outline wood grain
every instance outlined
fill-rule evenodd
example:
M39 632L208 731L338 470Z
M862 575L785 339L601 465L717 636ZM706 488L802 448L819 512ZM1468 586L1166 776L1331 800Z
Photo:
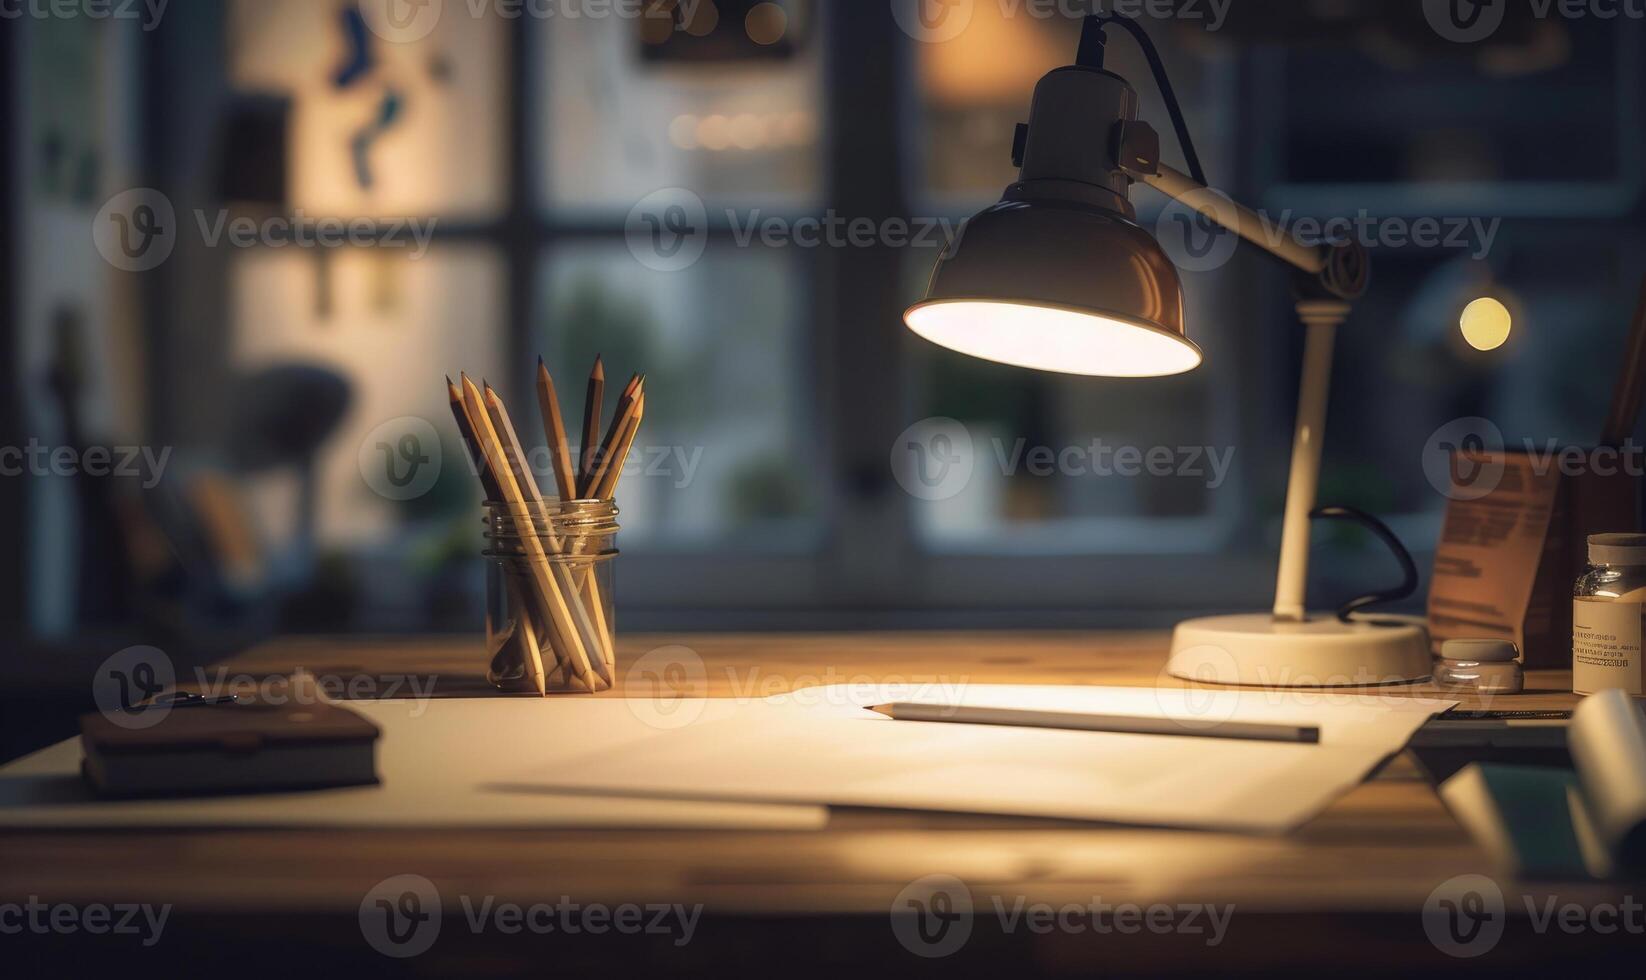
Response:
M1415 916L1435 886L1456 874L1494 873L1408 758L1400 757L1296 834L1272 838L942 814L838 810L826 831L810 833L561 831L484 833L267 831L12 834L0 841L0 895L51 895L55 901L161 901L222 916L291 912L353 915L366 891L387 876L415 871L456 892L530 903L566 893L586 902L703 902L711 915L858 914L879 922L902 887L924 874L951 873L969 883L979 904L992 894L1058 903L1069 901L1234 903L1243 914ZM761 697L813 684L882 681L1182 686L1162 673L1168 640L1162 634L923 634L630 636L620 640L618 686L600 697L619 697L650 682L627 669L649 650L678 643L701 657L707 694L716 697ZM262 677L304 667L369 697L408 675L433 683L436 696L486 696L484 652L478 638L339 640L287 639L253 649L224 667L230 676ZM1531 695L1497 699L1496 707L1568 707L1575 702L1564 673L1537 672ZM1379 690L1396 697L1435 693L1426 686Z

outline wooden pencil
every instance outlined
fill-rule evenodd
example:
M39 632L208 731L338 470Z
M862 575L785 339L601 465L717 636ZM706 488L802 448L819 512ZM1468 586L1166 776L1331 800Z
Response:
M521 487L516 483L500 436L492 422L481 392L465 375L463 381L465 400L480 446L498 480L503 499L517 528L531 579L549 617L552 629L560 636L573 673L593 690L597 689L593 669L583 648L565 596L557 584L540 536L534 533L537 515L532 510ZM528 657L528 669L541 693L546 694L546 676L540 659L534 665Z
M596 499L606 500L613 499L627 459L640 427L644 414L645 397L643 391L635 401L631 415L625 431L612 455L611 462L603 474L594 494Z
M558 495L564 502L578 498L577 476L572 464L566 430L553 380L541 356L538 362L536 389Z
M604 395L605 372L602 358L598 355L590 374L586 391L582 443L580 448L579 487L584 486L596 468L598 461L598 449L600 433L600 419Z
M613 452L621 439L629 408L632 403L644 390L644 376L638 373L633 375L621 394L618 401L617 409L611 420L610 427L602 439L600 454L597 458L597 464ZM596 496L590 491L589 496Z
M483 382L482 395L488 414L501 440L510 471L535 513L541 511L542 495L511 419L500 397L488 382Z
M587 638L599 656L588 663L606 687L615 682L610 667L615 658L610 649L610 636L603 628L604 616L597 613L591 617L590 605L575 599L580 591L564 562L551 562L551 570L557 585L570 603L569 610L581 638ZM488 413L503 443L505 454L513 468L512 472L533 514L543 514L543 498L528 464L523 448L505 405L495 391L487 384L484 394ZM551 533L543 536L542 543L547 555L559 557L564 549L557 536ZM579 653L587 661L586 649L579 647L570 651L574 669L580 666Z
M447 377L448 392L455 421L464 442L475 462L488 502L502 505L504 495L478 441L468 408L455 383ZM563 674L557 661L552 672L542 657L541 647L538 637L545 634L534 624L533 610L540 604L528 603L510 578L508 592L517 615L515 627L520 641L524 646L528 675L535 682L530 665L534 662L540 665L545 680L538 693L546 694L547 685L558 675ZM505 576L512 576L513 572L505 569Z
M515 509L502 483L508 467L493 451L489 445L481 423L485 416L484 408L475 400L472 404L467 394L474 386L466 375L462 375L463 399L459 405L462 410L459 426L480 455L488 496L492 496L496 502L508 505L513 514ZM524 661L528 679L542 697L547 695L547 676L537 644L526 642ZM517 624L529 616L529 610L523 608Z
M596 469L579 488L583 496L589 499L610 499L600 496L599 489L610 463L619 450L619 446L637 405L644 397L644 377L636 376L632 391L627 392L621 401L617 415L613 418L611 427L598 453Z
M558 492L562 502L579 499L576 473L571 462L567 437L554 383L543 359L539 356L536 388ZM601 653L608 667L615 667L615 656L599 583L592 565L582 574L583 588L600 642ZM571 542L570 549L574 554L580 550L580 542ZM633 390L633 381L625 391L625 398Z
M501 491L480 447L461 392L449 376L446 379L451 410L461 437L470 455L489 502L501 502Z

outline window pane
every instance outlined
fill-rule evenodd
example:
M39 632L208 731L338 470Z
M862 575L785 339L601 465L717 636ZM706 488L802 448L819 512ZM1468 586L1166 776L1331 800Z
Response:
M477 529L479 488L452 424L443 375L465 369L474 377L500 378L503 362L501 256L487 247L436 247L419 260L385 249L312 250L264 249L237 252L232 260L233 369L245 376L275 365L301 363L334 372L348 384L347 413L319 449L316 470L318 542L344 548L409 546L392 534L413 519L433 516ZM247 481L261 528L289 535L296 510L295 467L252 468ZM402 494L391 480L421 477L410 469L420 455L438 459L437 482ZM438 455L422 444L431 429L441 443ZM381 457L378 443L389 445L389 457ZM401 443L408 434L417 444Z
M285 157L289 167L289 201L277 202L313 214L348 216L432 215L475 221L500 214L505 186L503 160L505 37L501 23L493 16L472 16L469 4L445 3L430 34L415 40L389 40L374 30L362 12L375 10L371 4L269 3L264 0L236 0L229 15L229 76L238 93L278 94L292 99ZM242 135L229 147L244 152L279 152L279 148L255 146ZM250 167L255 161L230 161L224 165Z
M1303 48L1288 54L1278 92L1288 122L1283 141L1288 180L1301 185L1405 185L1406 190L1466 189L1472 183L1504 181L1528 184L1607 181L1639 176L1628 168L1640 149L1638 93L1622 64L1636 57L1641 37L1638 19L1550 18L1535 25L1543 40L1522 50L1517 59L1484 71L1470 59L1428 64L1426 72L1414 72L1405 61L1327 48ZM1531 111L1529 107L1545 107L1557 91L1559 111Z
M587 371L598 353L608 371L606 418L614 409L616 394L634 371L646 374L646 416L619 489L625 549L710 547L729 551L810 548L821 507L810 390L807 347L801 333L807 288L794 255L771 250L711 246L689 271L660 273L641 267L622 244L567 244L552 250L545 262L536 344L553 371L570 427L578 426Z
M538 130L542 198L556 210L627 210L642 196L660 187L685 186L710 201L758 202L803 207L818 195L819 101L819 38L806 4L786 3L789 12L781 43L759 45L747 41L749 29L738 3L725 0L693 9L719 12L714 27L705 38L665 24L660 37L648 33L650 20L619 17L548 18L539 23L548 64L537 80L539 98L546 109Z

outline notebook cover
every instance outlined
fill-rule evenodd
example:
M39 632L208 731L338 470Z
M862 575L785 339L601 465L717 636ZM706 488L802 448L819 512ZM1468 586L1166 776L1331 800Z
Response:
M311 703L260 704L248 703L173 708L156 724L141 729L123 726L99 713L80 717L82 740L88 751L94 750L106 757L159 752L221 752L249 754L272 748L370 743L380 735L376 725L351 710L324 701Z

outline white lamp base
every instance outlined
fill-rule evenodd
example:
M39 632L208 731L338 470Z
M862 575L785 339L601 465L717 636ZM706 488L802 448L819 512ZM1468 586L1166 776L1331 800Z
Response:
M1269 613L1215 617L1186 621L1175 628L1168 671L1174 677L1207 683L1267 687L1345 687L1417 682L1430 679L1433 663L1428 634L1422 626L1405 622L1383 625L1366 622L1343 623L1330 614L1312 614L1306 622L1278 622Z

